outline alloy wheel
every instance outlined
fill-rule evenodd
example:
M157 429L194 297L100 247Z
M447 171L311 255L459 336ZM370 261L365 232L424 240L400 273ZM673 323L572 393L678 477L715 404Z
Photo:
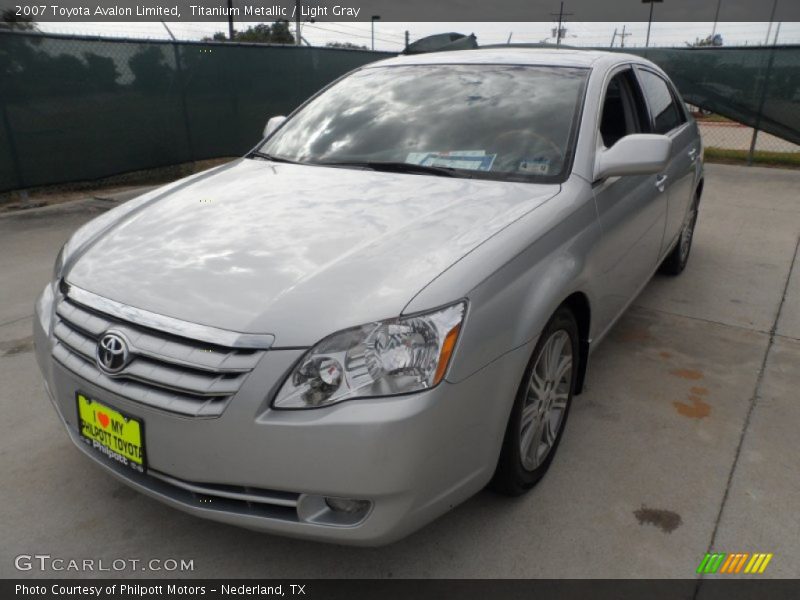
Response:
M541 351L532 370L520 421L520 454L524 468L530 472L540 466L551 452L564 419L572 383L573 355L571 339L567 331L561 329L551 334Z

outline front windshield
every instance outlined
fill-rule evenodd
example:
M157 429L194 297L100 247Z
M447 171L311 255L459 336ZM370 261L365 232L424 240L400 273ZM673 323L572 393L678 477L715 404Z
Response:
M518 180L560 180L570 163L575 125L588 69L473 64L469 65L425 65L364 68L345 78L308 103L257 150L277 158L306 163L394 163L451 169L455 175Z

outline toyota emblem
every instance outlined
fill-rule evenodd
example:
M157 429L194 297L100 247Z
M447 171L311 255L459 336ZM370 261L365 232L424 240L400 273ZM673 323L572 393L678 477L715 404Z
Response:
M126 341L120 335L110 332L103 335L97 345L96 358L99 366L102 370L110 374L117 373L127 365L129 357L129 351Z

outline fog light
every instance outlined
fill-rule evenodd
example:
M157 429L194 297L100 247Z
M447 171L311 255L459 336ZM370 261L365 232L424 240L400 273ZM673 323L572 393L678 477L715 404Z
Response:
M325 497L325 502L328 507L335 512L339 513L343 513L351 515L365 512L370 507L370 502L366 500L360 500L343 498L329 497Z

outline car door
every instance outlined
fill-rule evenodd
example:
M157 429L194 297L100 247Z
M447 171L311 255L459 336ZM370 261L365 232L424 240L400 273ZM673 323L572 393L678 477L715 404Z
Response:
M668 165L661 177L665 188L667 199L667 212L664 237L661 247L661 256L665 256L673 246L681 230L688 207L693 198L695 168L699 158L700 144L694 122L689 120L677 93L671 83L655 71L643 66L637 66L636 71L648 106L652 131L656 133L666 135L672 139L672 150Z
M666 197L663 186L659 185L659 175L637 175L607 178L593 183L593 191L603 235L595 251L597 263L602 271L600 279L600 296L597 300L599 323L603 330L615 320L650 278L657 266L661 249L666 217ZM598 153L611 147L624 136L636 133L647 133L651 131L649 116L641 90L632 67L627 66L612 72L607 80L596 133Z

